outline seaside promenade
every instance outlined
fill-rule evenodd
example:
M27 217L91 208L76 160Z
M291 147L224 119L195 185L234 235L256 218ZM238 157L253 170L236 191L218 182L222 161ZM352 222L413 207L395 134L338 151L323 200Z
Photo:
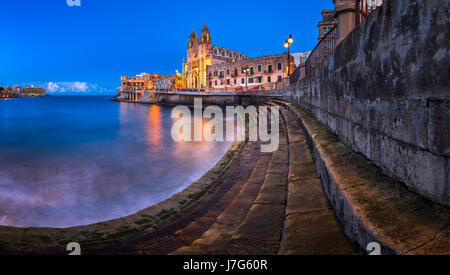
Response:
M65 254L67 242L80 242L84 254L258 255L349 254L450 254L450 141L448 133L450 122L449 79L448 74L450 29L448 25L448 0L415 1L390 0L368 13L360 4L366 1L334 0L339 24L322 38L306 63L306 73L303 78L293 78L286 88L265 92L239 93L145 92L132 99L118 99L126 102L192 106L195 98L201 98L204 105L234 106L238 105L275 106L280 108L280 149L272 153L261 153L260 148L264 143L251 141L237 142L210 171L183 191L164 201L130 216L101 223L65 229L0 227L0 254ZM323 48L332 50L323 56Z
M25 229L0 227L0 254L64 254L66 243L77 240L82 246L84 254L131 254L158 255L162 254L197 255L237 254L241 255L306 254L364 254L366 246L374 241L380 243L383 254L447 254L450 237L448 226L450 211L445 207L431 204L425 199L407 189L403 184L384 175L369 161L345 145L315 119L294 105L285 101L274 100L267 103L281 108L280 126L280 149L273 153L260 153L261 142L248 142L236 143L216 165L200 179L183 191L156 205L130 216L102 223L65 229L29 228Z

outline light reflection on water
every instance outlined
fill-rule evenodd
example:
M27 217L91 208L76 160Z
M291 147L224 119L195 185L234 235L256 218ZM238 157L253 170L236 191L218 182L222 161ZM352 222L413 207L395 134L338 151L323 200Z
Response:
M197 179L218 161L231 145L231 142L193 142L175 143L171 137L171 109L159 106L109 102L107 97L49 97L0 101L0 224L24 227L65 227L88 224L129 215L165 199L182 190Z

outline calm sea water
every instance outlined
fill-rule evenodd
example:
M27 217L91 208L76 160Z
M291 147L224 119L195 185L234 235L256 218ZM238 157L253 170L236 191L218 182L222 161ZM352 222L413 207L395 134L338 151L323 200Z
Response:
M53 96L54 97L0 100L0 224L24 227L65 227L88 224L126 216L159 202L184 189L213 166L230 147L231 142L199 142L177 143L172 140L170 132L172 127L171 108L165 108L160 106L110 102L108 97L87 96L83 97Z

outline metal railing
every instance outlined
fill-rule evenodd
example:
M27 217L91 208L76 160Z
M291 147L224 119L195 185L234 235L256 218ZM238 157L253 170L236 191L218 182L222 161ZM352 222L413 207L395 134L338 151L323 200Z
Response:
M313 71L327 56L333 52L336 47L337 43L337 26L334 26L319 42L311 53L307 60L305 64L305 75L307 75Z
M384 3L384 0L356 0L356 17L355 19L356 25L360 24L366 17Z
M338 38L337 31L337 24L322 38L311 53L307 60L305 64L305 76L309 74L318 66L319 66L326 57L333 52L337 45ZM385 0L355 0L356 4L356 16L355 21L357 25L359 24L376 9L383 4ZM301 72L301 67L298 67L293 73L290 78L290 83L294 83L300 79L302 75Z
M297 67L291 75L290 78L290 83L294 83L298 81L300 79L301 75L302 66L298 66L300 67Z

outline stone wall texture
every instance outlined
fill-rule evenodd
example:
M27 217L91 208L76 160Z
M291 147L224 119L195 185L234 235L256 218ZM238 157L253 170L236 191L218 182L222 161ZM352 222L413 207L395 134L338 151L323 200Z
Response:
M168 105L176 106L177 105L194 106L194 99L202 99L202 104L205 106L209 106L213 105L223 107L229 106L244 105L244 106L261 104L274 99L281 99L281 97L271 93L255 92L249 92L233 93L229 92L217 93L201 93L167 92L153 92L143 95L139 100L140 103L144 103Z
M384 4L355 29L314 72L281 92L286 95L287 99L311 114L332 131L354 150L361 153L379 167L384 173L405 183L410 189L435 202L446 205L450 205L450 55L450 45L449 0L385 0Z

